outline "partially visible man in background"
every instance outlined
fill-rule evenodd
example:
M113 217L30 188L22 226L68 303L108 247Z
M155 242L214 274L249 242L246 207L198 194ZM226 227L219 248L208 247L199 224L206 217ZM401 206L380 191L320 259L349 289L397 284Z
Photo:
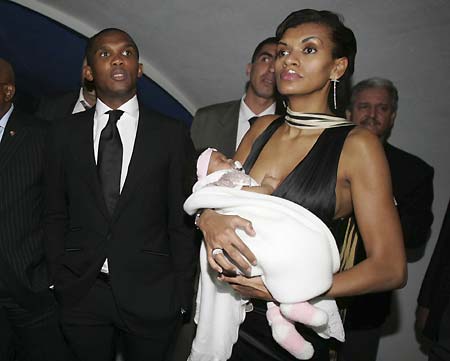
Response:
M43 97L40 101L36 112L36 116L51 122L62 119L72 114L78 113L89 109L95 105L96 101L96 95L94 83L85 78L85 69L87 64L86 57L84 57L81 72L81 86L79 90L71 91L60 95Z
M416 325L417 331L431 341L429 352L429 361L444 361L450 359L450 264L449 260L450 254L450 201L447 208L436 244L422 284L418 298L418 305L416 313Z
M15 92L15 82L13 68L7 61L0 59L0 360L14 360L51 361L68 359L67 350L59 327L55 301L49 286L43 246L43 226L42 221L44 206L44 183L43 178L46 125L40 121L19 110L12 102Z
M233 156L243 137L250 127L249 121L256 116L261 116L271 114L284 114L284 109L276 100L276 88L273 64L276 56L277 39L273 36L260 42L254 51L250 62L246 67L246 74L249 79L246 85L246 91L241 99L212 105L199 109L195 115L191 129L191 134L196 150L202 150L208 147L217 148L229 158Z
M431 208L433 199L433 168L419 158L391 145L387 141L393 127L397 113L398 103L398 91L390 80L374 77L360 82L353 87L350 103L346 117L356 124L366 128L379 137L383 144L390 169L394 195L401 222L406 248L413 249L423 246L429 238L433 216ZM346 341L343 347L343 355L345 361L362 360L367 361L376 360L379 341L381 334L381 328L390 312L391 292L383 292L354 297L348 307L345 321ZM365 252L362 245L362 240L356 225L356 231L359 245L356 258L365 258Z

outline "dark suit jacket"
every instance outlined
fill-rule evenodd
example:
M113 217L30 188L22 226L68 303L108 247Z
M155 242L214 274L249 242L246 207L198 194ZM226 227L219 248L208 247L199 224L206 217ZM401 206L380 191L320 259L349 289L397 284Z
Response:
M425 245L430 233L433 216L431 208L433 199L433 178L434 172L433 168L419 158L398 148L386 143L385 150L390 169L394 196L397 202L397 207L403 231L404 239L406 248L414 248ZM367 329L379 327L389 315L392 291L374 293L352 298L351 305L348 309L346 324L347 329ZM365 255L361 238L358 230L357 233L360 239L357 258L364 259Z
M191 129L191 136L197 151L210 147L218 149L229 158L234 156L236 148L236 142L241 99L223 103L211 105L198 110L194 117ZM280 101L277 101L275 114L283 115L285 111Z
M419 158L387 143L385 143L385 150L390 169L393 188L393 193L395 197L402 227L406 248L416 248L424 245L429 238L433 217L431 208L433 199L433 180L434 172L433 168Z
M49 96L41 99L40 101L35 115L40 118L52 122L61 120L71 115L79 96L79 89L77 90L54 96Z
M190 309L193 292L193 280L197 251L194 241L194 231L182 207L188 191L186 186L187 172L193 173L193 147L187 130L182 123L148 111L141 107L133 153L124 186L113 217L108 215L98 179L93 149L93 123L94 109L73 115L65 121L56 125L50 139L50 159L47 169L47 179L49 184L48 205L46 212L47 252L52 266L56 294L63 307L70 307L77 304L91 288L106 258L108 262L112 288L119 308L129 328L138 333L164 337L164 327L177 319L181 308Z
M212 147L217 149L230 158L235 154L238 123L240 107L240 100L235 100L229 102L216 104L199 109L195 115L193 121L191 128L191 136L195 147L198 151L208 147Z
M432 340L436 340L438 336L439 327L442 322L450 322L450 320L443 318L444 312L450 301L450 208L450 202L449 202L438 239L431 259L422 284L418 299L418 304L430 310L428 318L424 328L424 334Z
M53 302L48 289L49 284L48 280L44 254L42 218L43 214L44 182L44 163L46 124L26 114L15 108L10 117L0 143L0 294L12 296L22 306L29 309L38 309Z

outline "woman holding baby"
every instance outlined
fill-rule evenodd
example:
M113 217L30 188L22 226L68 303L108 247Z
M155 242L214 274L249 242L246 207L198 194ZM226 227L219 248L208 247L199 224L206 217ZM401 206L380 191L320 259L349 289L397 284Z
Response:
M336 298L386 290L402 287L406 282L406 264L400 223L393 199L388 165L380 141L367 130L356 127L334 114L344 109L339 108L339 97L347 87L354 68L356 42L353 32L345 26L337 15L331 12L306 9L291 13L278 27L276 34L279 40L275 65L275 72L278 91L287 99L287 113L286 117L262 116L251 128L244 138L235 156L243 165L247 173L259 183L268 176L277 180L277 186L272 194L295 202L308 209L330 227L333 221L354 213L358 222L367 256L365 260L351 268L334 275L332 286L325 295ZM206 209L197 220L197 224L203 233L210 266L217 271L221 280L228 283L245 297L252 298L255 310L249 313L241 327L240 337L233 350L231 360L295 360L292 356L273 341L265 316L265 301L274 299L259 278L233 277L237 266L244 271L249 269L248 261L255 264L255 257L234 232L237 227L252 235L255 231L250 222L238 216L225 216ZM329 342L312 334L308 337L302 329L302 334L313 343L315 350L314 360L329 360ZM213 250L222 249L235 262L231 264L222 253Z

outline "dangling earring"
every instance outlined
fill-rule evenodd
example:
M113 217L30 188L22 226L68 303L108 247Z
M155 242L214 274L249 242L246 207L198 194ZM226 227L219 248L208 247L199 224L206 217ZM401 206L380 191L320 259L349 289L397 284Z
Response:
M334 105L334 109L337 110L337 83L340 81L337 79L331 79L331 82L333 82L333 97Z

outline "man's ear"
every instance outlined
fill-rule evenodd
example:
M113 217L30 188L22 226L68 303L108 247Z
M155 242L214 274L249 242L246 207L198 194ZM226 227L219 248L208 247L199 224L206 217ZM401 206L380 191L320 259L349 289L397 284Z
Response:
M246 66L246 76L249 77L252 69L252 65L253 65L252 63L248 63Z
M83 75L85 79L91 82L94 80L93 71L92 73L92 68L88 65L84 65L83 68Z
M144 64L140 63L138 65L138 71L137 76L138 78L142 77L143 73L143 65Z
M351 121L351 111L347 110L346 111L346 119L350 121Z
M396 112L394 112L391 114L390 121L390 129L392 129L394 125L394 123L396 116Z
M11 101L15 94L15 85L11 84L5 84L4 87L4 100L5 102L9 102Z
M346 57L342 57L342 58L335 59L335 65L332 71L332 73L330 79L340 79L344 74L348 66L348 60Z

